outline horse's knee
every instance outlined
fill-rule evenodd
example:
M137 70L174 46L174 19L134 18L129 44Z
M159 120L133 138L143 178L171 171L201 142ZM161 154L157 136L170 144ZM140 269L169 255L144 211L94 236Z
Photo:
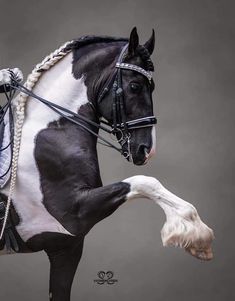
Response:
M132 198L136 196L143 196L151 198L153 197L157 197L159 191L162 186L161 184L156 178L142 175L137 175L132 177L128 178L123 181L124 182L128 183L130 186L130 191L128 195L127 194L127 198Z

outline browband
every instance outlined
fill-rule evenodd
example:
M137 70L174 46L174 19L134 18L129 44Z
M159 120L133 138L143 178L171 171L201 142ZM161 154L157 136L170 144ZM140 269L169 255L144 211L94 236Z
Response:
M138 66L132 64L124 63L117 62L115 66L116 66L116 68L126 69L135 71L142 74L143 75L149 80L150 83L152 79L152 72L148 71L147 71L144 69Z

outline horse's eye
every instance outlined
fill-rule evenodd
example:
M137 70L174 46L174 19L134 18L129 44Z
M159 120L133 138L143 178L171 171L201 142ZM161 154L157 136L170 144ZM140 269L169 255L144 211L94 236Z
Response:
M142 86L138 83L134 83L134 82L130 84L131 89L133 93L138 93L142 90Z

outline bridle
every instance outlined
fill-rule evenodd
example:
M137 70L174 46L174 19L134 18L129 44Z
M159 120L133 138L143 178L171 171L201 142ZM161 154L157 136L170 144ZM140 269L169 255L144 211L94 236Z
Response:
M122 150L122 155L130 161L132 161L131 151L130 148L131 134L130 130L147 127L151 127L157 123L157 118L153 115L144 117L128 121L126 115L124 93L122 83L122 70L129 70L134 71L141 74L147 78L149 84L151 84L152 78L152 73L136 65L123 62L126 56L126 52L129 44L127 43L122 49L115 66L115 71L113 75L101 92L98 98L98 103L100 103L108 91L112 88L113 102L112 108L113 110L113 122L111 125L108 121L101 120L101 122L111 127L112 129L112 133L117 136L120 135L120 139L119 137L118 140L123 150L123 146L127 143L127 151L123 151Z
M122 69L131 70L139 73L147 78L150 84L152 80L152 73L136 65L124 63L128 43L122 49L115 66L115 71L97 98L97 103L100 103L108 91L112 89L113 101L112 107L113 111L113 123L111 124L107 121L99 118L99 123L90 120L81 114L73 112L67 109L45 99L37 95L15 80L14 76L12 76L12 83L10 86L14 89L22 92L38 100L46 105L51 109L74 124L78 125L101 140L103 145L114 148L130 161L132 160L130 145L131 135L130 130L141 128L150 127L157 123L157 119L154 115L128 121L127 122L125 107L125 102L122 84ZM88 127L87 124L97 129L101 129L107 133L119 136L118 141L122 147L120 149L114 144L103 137L94 130ZM122 150L125 144L127 144L127 151ZM90 104L94 110L96 110L95 106L90 101Z

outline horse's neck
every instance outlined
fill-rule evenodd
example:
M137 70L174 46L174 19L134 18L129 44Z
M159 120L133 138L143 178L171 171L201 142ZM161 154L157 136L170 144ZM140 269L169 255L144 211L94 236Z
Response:
M87 88L82 77L79 79L74 79L72 72L72 54L69 54L50 69L43 74L33 90L33 92L39 96L59 105L72 111L81 113L90 119L95 120L95 114L92 109L88 105ZM26 145L31 147L33 152L35 139L41 130L46 129L52 122L54 127L55 126L61 127L61 123L56 121L62 119L60 115L44 104L37 100L30 97L27 99L26 116L23 127L21 150ZM96 154L96 141L95 137L90 135L81 128L78 127L77 130L81 140L79 143L89 145L90 152Z
M46 99L72 111L77 112L81 106L88 102L87 95L87 89L82 78L78 79L75 79L72 74L72 54L70 53L49 70L44 73L36 84L35 88L33 90L34 93ZM27 116L26 121L34 122L41 126L46 125L51 121L57 120L60 116L49 108L43 104L33 98L29 97L27 104Z

